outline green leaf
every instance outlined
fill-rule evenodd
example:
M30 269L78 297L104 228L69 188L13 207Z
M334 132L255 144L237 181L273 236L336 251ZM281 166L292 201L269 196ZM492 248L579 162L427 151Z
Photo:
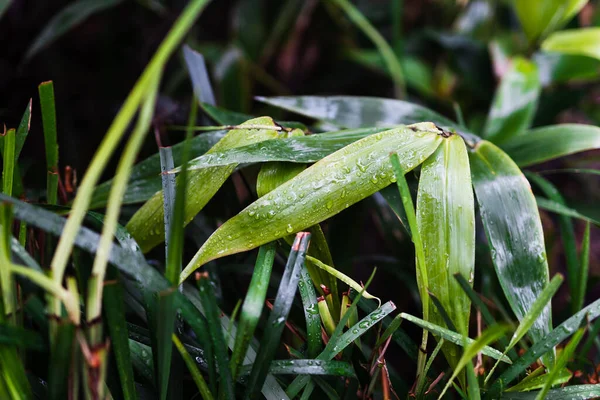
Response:
M67 386L71 369L71 364L74 352L77 351L75 345L75 335L76 329L75 325L63 319L57 326L57 331L54 337L54 341L51 348L48 373L48 397L53 400L59 400L67 398Z
M513 365L506 370L495 382L489 390L489 395L492 399L500 393L503 387L505 387L522 373L534 362L543 355L550 351L564 340L576 332L580 325L585 322L591 322L600 315L600 299L596 301L575 314L554 329L541 340L537 342L523 355L514 361Z
M351 144L323 159L253 203L225 223L208 239L182 272L180 279L182 281L196 269L210 260L254 248L263 244L312 226L330 217L388 185L395 180L388 157L391 151L399 153L405 170L410 170L418 165L436 149L441 140L440 131L431 124L421 124L408 127L395 129L369 136Z
M301 296L303 305L306 324L307 338L307 357L314 358L322 351L321 328L321 321L320 321L316 294L313 282L309 275L306 265L303 265L300 272L299 289Z
M0 345L14 345L25 349L38 350L44 350L46 347L46 343L39 333L34 331L28 330L18 326L11 325L4 323L0 323Z
M29 59L60 37L92 15L121 3L122 0L81 0L69 5L51 18L42 31L33 42L27 51L25 58Z
M387 127L404 124L411 124L428 121L444 127L459 128L453 122L437 113L422 106L403 101L371 97L349 96L331 96L327 97L313 96L286 96L281 97L255 97L258 101L305 116L346 128Z
M189 195L186 199L184 215L184 223L188 224L197 215L235 169L235 163L225 166L190 172L188 177L187 186ZM162 191L157 193L140 208L127 224L127 228L145 253L158 244L164 241L164 222L163 195ZM262 117L250 120L241 125L257 125L263 127L273 127L273 129L235 129L230 131L208 151L213 152L262 141L271 138L275 138L279 136L278 127L270 117ZM182 183L179 179L177 185Z
M588 81L597 79L600 71L600 60L587 56L582 55L566 54L558 52L536 52L533 56L533 61L538 67L540 81L543 87L546 87L555 84L565 83L571 81Z
M529 131L518 137L516 137L505 143L501 147L520 167L524 167L582 151L596 149L600 148L600 128L595 126L578 124L561 124L538 128Z
M535 197L539 208L564 216L577 218L587 222L592 223L597 226L600 226L600 221L591 218L584 215L573 209L558 202L543 198L539 197Z
M234 148L227 150L206 154L196 158L190 162L189 170L193 170L216 166L222 166L234 164L280 161L299 163L313 163L354 142L376 133L382 132L385 128L365 128L359 129L325 133L306 136L297 136L279 139L267 140L262 142ZM179 172L178 168L171 172Z
M48 81L40 84L38 88L39 92L43 126L46 155L47 177L47 195L46 200L48 204L57 204L58 178L58 148L57 135L56 116L53 81Z
M548 380L549 374L542 374L545 369L543 366L535 370L522 380L517 385L513 386L504 392L510 393L531 391L531 390L540 389L545 385L547 380ZM555 382L560 384L568 382L572 378L572 373L567 369L565 368L560 371L556 377Z
M531 125L537 106L538 99L541 91L541 86L537 68L535 64L521 57L517 57L512 60L509 68L505 73L495 94L484 131L484 138L495 143L500 143L519 135Z
M400 313L401 317L434 334L439 336L448 342L454 343L459 346L468 346L474 343L474 340L463 335L449 330L440 326L423 320L406 313ZM499 351L491 347L486 346L481 350L482 354L495 359L500 360L511 365L511 360Z
M600 396L600 384L590 384L586 385L575 385L557 389L550 390L546 395L545 400L557 400L574 399L583 400L595 398ZM504 393L501 398L503 400L534 400L539 392L518 392L516 393Z
M203 55L195 51L185 44L183 47L183 53L189 75L192 81L193 89L198 104L207 103L213 105L216 103L205 62Z
M555 30L560 28L579 12L579 11L587 2L587 0L513 0L513 4L522 26L530 42L532 42L541 36L545 36Z
M588 222L585 229L582 241L582 245L580 253L580 265L578 271L578 290L574 299L575 309L579 310L583 307L585 300L588 276L589 269L590 247L590 223Z
M180 353L203 399L204 400L211 400L214 398L210 392L202 374L200 372L194 360L187 351L185 347L181 342L177 336L174 333L172 337L173 342Z
M2 138L3 148L2 159L3 159L2 182L2 192L7 195L12 196L13 188L14 175L16 164L16 155L15 148L16 136L15 129L9 129Z
M260 247L253 272L252 278L241 310L233 352L230 364L231 372L234 380L237 379L238 373L252 339L263 309L274 260L276 251L276 243L272 242Z
M352 365L347 362L330 360L326 361L310 359L294 359L292 360L275 360L271 362L269 369L269 373L276 375L325 375L336 376L355 377L355 373ZM250 368L243 368L242 375L250 373Z
M470 310L470 300L452 275L459 274L466 277L472 286L474 275L475 251L475 214L468 155L463 139L456 134L442 142L435 153L424 162L421 171L417 201L417 224L423 245L428 281L428 289L440 302L458 332L468 332ZM447 344L442 349L451 366L455 366L460 356L457 347ZM441 326L445 324L443 317L430 298L429 315L428 321Z
M160 161L159 154L157 153L136 164L132 169L126 191L123 198L123 204L132 204L146 201L156 193L162 189L161 183L160 170ZM217 131L213 132L207 132L190 139L190 147L191 157L197 157L203 154L225 136L226 131ZM90 209L101 208L106 205L113 180L111 179L99 185L95 190L90 205ZM171 147L175 165L181 165L184 141Z
M549 280L549 275L542 227L536 203L528 182L514 162L501 150L487 141L481 141L470 154L472 178L483 224L489 244L492 258L498 279L512 310L520 322L524 318L533 303L539 296L547 285ZM537 343L552 329L551 308L549 304L529 331L529 336ZM544 361L548 365L553 365L552 352Z
M32 99L30 99L16 132L16 145L15 160L17 160L22 150L24 144L29 132L31 121Z
M547 38L542 44L542 49L546 51L553 51L567 54L582 55L600 59L600 28L584 28L564 30L559 32L554 33Z
M261 341L260 347L253 366L247 385L245 398L255 398L258 394L264 383L268 372L270 363L274 357L277 349L279 346L282 333L295 296L300 276L300 271L304 262L307 249L309 245L310 235L309 233L302 232L297 234L290 253L273 305L272 311L266 324L267 328Z

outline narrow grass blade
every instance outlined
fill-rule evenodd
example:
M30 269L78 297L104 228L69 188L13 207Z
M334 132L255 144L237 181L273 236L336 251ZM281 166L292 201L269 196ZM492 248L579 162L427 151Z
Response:
M533 371L516 385L506 390L505 393L510 393L525 392L538 389L542 389L548 380L549 374L542 373L546 369L542 366ZM573 374L568 369L564 368L555 376L555 384L560 384L567 383L571 379Z
M588 222L585 229L582 242L582 247L580 253L580 264L578 272L578 290L576 293L576 298L574 299L575 309L579 310L583 308L585 301L585 296L587 292L587 285L589 268L590 248L590 223Z
M491 255L498 279L512 310L519 320L523 319L534 301L548 284L548 265L546 256L543 232L537 206L528 182L514 162L501 150L489 142L481 141L470 154L472 177L482 220L491 251ZM528 332L529 336L536 342L542 339L552 329L551 308L549 304ZM545 355L544 362L548 365L553 365L553 351Z
M515 346L528 332L544 310L551 302L552 298L562 283L564 279L561 274L556 274L539 296L532 304L526 315L521 320L517 328L514 332L508 345L505 349L503 354L505 354ZM498 361L490 371L485 381L487 382L494 372L499 363ZM552 368L552 366L548 366L548 368Z
M445 393L454 380L471 359L484 349L489 344L501 337L508 331L509 326L496 325L489 328L485 331L474 341L465 347L464 351L445 387L438 398L438 399L442 399Z
M160 243L164 241L164 223L163 192L161 191L152 196L136 213L127 224L127 228L145 253ZM231 164L223 167L217 167L191 172L187 184L187 191L189 195L186 200L184 212L184 220L187 225L195 215L200 212L234 170L237 165ZM244 124L263 127L258 129L236 129L232 130L210 149L210 153L278 137L279 133L278 127L270 117L263 117L250 120ZM182 181L178 178L177 185Z
M597 300L580 311L576 313L554 329L541 340L537 342L523 355L514 361L513 365L501 374L501 376L494 382L487 395L491 398L498 395L503 389L522 373L534 362L544 354L550 351L564 340L574 334L582 323L586 321L590 322L600 316L600 300Z
M475 257L475 213L468 155L463 139L457 135L453 135L442 143L435 153L424 162L421 171L417 200L417 225L423 248L424 265L427 270L426 290L434 294L446 311L451 322L448 327L456 326L459 333L468 331L470 311L470 300L452 275L457 274L467 277L469 284L473 284ZM423 318L442 327L445 322L443 316L433 304L433 300L428 296L422 301L429 301L429 318ZM458 350L455 346L448 344L442 348L445 356L451 366L455 366L460 356Z
M166 174L167 171L173 168L173 159L172 152L170 147L160 147L159 151L161 166L161 175L163 195L164 224L165 228L165 244L166 258L168 261L171 248L170 243L170 236L175 233L171 223L174 218L174 210L176 209L175 182L175 176L173 175ZM168 280L175 284L178 282L172 279L173 271L172 265L167 261L165 272L165 274ZM179 228L177 233L182 230ZM173 226L177 226L175 223Z
M561 124L533 129L502 144L502 147L518 166L523 167L532 165L582 151L596 149L600 148L600 128L595 126L578 124Z
M183 47L183 53L189 75L192 81L193 89L198 104L207 103L212 105L216 104L215 98L210 81L205 61L203 55L195 51L187 45Z
M263 309L276 251L276 243L272 242L260 247L256 261L252 277L241 311L235 340L235 344L231 358L231 373L234 380L237 378L240 367L241 367Z
M3 143L3 152L2 156L3 160L2 181L2 189L3 193L9 196L12 196L13 188L14 175L16 159L15 144L16 146L16 134L14 129L9 129L4 136L2 141Z
M185 268L180 277L181 282L195 270L210 260L247 250L312 226L336 214L393 182L395 180L388 157L390 152L399 153L404 169L409 170L416 167L436 149L441 140L441 131L431 123L426 123L392 130L370 136L349 145L316 163L263 197L253 203L222 225L208 239Z
M585 328L580 328L573 336L569 343L565 347L557 359L555 364L548 374L547 381L542 389L536 397L536 400L542 400L546 399L546 396L549 391L556 383L556 379L561 371L566 367L567 363L570 359L575 351L585 332Z
M269 368L269 372L275 375L327 375L336 376L355 377L355 373L352 365L347 362L341 361L326 361L310 359L295 359L293 360L276 360L272 361ZM245 372L249 373L251 371L248 370Z
M396 97L401 98L406 95L406 91L404 78L402 68L395 53L385 39L360 11L348 0L330 0L343 10L351 21L374 43L385 62L394 83Z
M246 396L248 398L255 398L262 387L267 375L270 362L271 362L279 345L280 338L293 301L300 277L300 271L305 261L305 255L309 244L310 234L302 232L297 234L274 302L272 311L267 322L267 329L264 335L248 381Z
M129 400L137 399L135 384L130 354L128 336L128 330L125 315L123 289L118 272L114 270L109 271L108 282L104 283L103 307L109 334L111 341L111 350L115 357L124 399Z
M579 262L577 253L576 242L573 223L570 217L562 215L559 218L559 223L567 267L567 279L573 298L577 298L578 288L578 278ZM541 189L544 194L551 200L564 206L566 206L565 200L556 187L547 180L539 175L532 173L526 175L528 179ZM575 309L572 301L572 312L578 311L581 307Z
M468 346L472 344L474 340L463 335L449 330L440 326L430 323L421 319L405 313L400 313L401 318L405 319L424 329L425 329L449 342L453 343L459 346ZM486 346L481 350L482 354L495 359L500 360L511 365L511 360L496 349Z
M191 375L193 380L197 387L203 400L212 400L213 397L205 381L203 376L198 369L194 359L190 355L185 348L177 336L173 333L172 338L173 342L181 355Z
M2 203L0 207L0 295L1 304L0 311L0 322L4 322L5 318L14 326L17 322L16 314L17 308L17 294L15 282L11 268L12 262L11 249L12 229L13 219L12 204Z
M16 142L15 159L16 161L19 157L23 147L26 139L29 133L31 121L32 103L32 99L30 99L28 104L17 129L16 134Z
M224 338L220 320L220 312L217 305L213 287L207 272L204 273L199 273L198 282L199 291L207 320L209 333L213 344L216 361L219 373L219 397L226 399L234 398L234 392L233 381L230 369L226 343Z
M57 326L56 336L55 334L50 354L50 358L48 374L48 397L53 400L62 400L68 398L67 394L68 388L69 375L71 371L71 359L76 347L75 341L76 329L75 325L64 320L62 320Z
M46 154L47 178L47 189L46 200L48 204L57 204L58 184L58 146L57 135L56 116L53 81L48 81L40 84L38 88L40 99Z
M122 0L81 0L66 7L50 19L42 31L31 44L27 51L25 58L30 59L41 50L72 29L93 14L114 6L122 2Z
M317 303L317 298L313 282L310 277L306 268L306 265L302 265L300 273L300 279L298 283L299 287L298 287L302 300L306 324L307 338L307 357L314 358L318 356L322 349L321 330L321 325Z
M541 85L537 67L533 62L521 57L512 58L509 68L504 74L495 94L484 131L486 139L496 143L502 143L513 137L518 136L531 125L537 106L538 99L541 91Z
M597 226L600 226L600 222L594 219L582 214L575 210L560 203L547 199L539 197L536 197L536 201L539 208L559 214L559 215L576 218L583 220L589 223L592 223Z
M562 388L550 390L545 396L545 400L558 400L573 399L584 400L596 398L600 396L600 384L589 384L585 385L573 385ZM526 392L514 393L504 393L501 399L504 400L534 400L538 394L538 392Z

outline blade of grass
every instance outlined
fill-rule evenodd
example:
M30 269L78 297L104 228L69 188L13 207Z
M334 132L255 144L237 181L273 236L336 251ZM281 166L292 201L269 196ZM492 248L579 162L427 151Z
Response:
M469 361L485 348L488 344L493 342L504 335L509 328L508 326L496 325L489 328L485 331L474 341L466 347L449 380L438 398L438 399L442 399L447 390L461 370L466 366Z
M508 351L514 347L528 332L544 310L551 302L552 298L562 283L564 279L561 274L556 274L553 278L540 294L538 298L533 303L525 316L521 320L517 328L513 334L509 344L504 350L503 355L506 355ZM487 383L494 372L500 361L497 361L486 377L484 383ZM549 370L553 366L548 366Z
M230 399L234 398L234 392L233 381L230 369L227 348L224 338L220 318L220 312L217 305L212 284L210 281L208 272L197 274L200 297L205 308L204 310L206 315L209 332L214 349L219 375L220 384L219 387L219 398L226 399Z
M198 369L197 365L188 352L177 336L173 332L172 339L174 344L181 355L191 375L193 380L197 387L203 400L212 400L213 397L209 389L203 376Z
M0 321L7 317L12 325L16 325L17 321L16 317L17 305L17 295L15 283L11 268L11 246L13 215L11 204L3 203L0 206L0 284L2 307L1 306L2 317Z
M314 286L305 264L301 266L300 277L298 284L298 289L300 293L303 305L306 324L307 338L307 357L314 358L322 351L321 329L321 325L317 303L317 298Z
M256 261L251 281L241 310L239 323L237 329L237 333L230 366L233 379L237 379L238 373L243 361L249 346L263 309L276 251L276 243L272 242L260 247Z
M41 351L46 349L46 344L42 337L38 332L22 328L22 327L11 325L4 323L0 323L0 345L14 345L21 348Z
M427 289L429 285L428 280L428 272L425 263L426 260L414 206L411 194L405 176L405 172L402 167L399 160L398 155L395 153L390 156L394 174L397 180L398 187L411 232L411 238L415 248L417 273L416 273L420 296L422 302L423 316L424 320L429 320L429 301ZM418 351L417 372L417 386L420 380L425 379L423 375L426 359L426 352L428 337L428 331L424 329L420 346L422 351Z
M589 384L585 385L574 385L558 389L550 390L546 395L545 400L555 400L574 399L583 400L596 398L600 396L600 384ZM502 400L534 400L538 393L539 392L521 392L519 393L506 393L502 396Z
M2 177L3 193L9 196L12 196L14 175L16 159L15 144L16 146L16 138L15 129L9 129L3 137L3 164Z
M550 374L542 374L545 368L544 367L540 367L526 377L518 384L506 390L505 392L512 393L525 392L537 389L542 389L548 380ZM560 384L567 383L571 379L573 374L566 368L564 368L557 373L554 380L555 384Z
M394 83L395 92L396 98L401 98L405 97L406 93L403 71L396 55L385 39L360 11L352 4L347 0L329 0L343 10L351 21L374 43L385 62Z
M310 233L302 232L297 234L274 302L272 311L267 322L268 328L264 335L247 385L246 398L255 398L258 394L266 378L270 361L272 360L279 345L279 341L295 295L300 277L300 271L305 261L305 256L309 245Z
M581 328L575 333L569 343L565 347L560 355L557 359L553 369L549 372L548 377L546 383L542 389L536 397L536 400L542 400L546 399L546 396L550 389L555 385L555 381L558 376L559 372L563 370L575 351L585 332L585 328Z
M47 177L47 187L46 200L48 204L57 204L58 188L58 146L57 135L56 116L53 81L48 81L40 84L38 87L42 117L46 155Z
M574 301L576 311L582 309L584 305L587 286L589 266L590 246L590 224L591 223L587 222L583 237L581 250L580 253L580 264L578 274L578 287L577 296Z

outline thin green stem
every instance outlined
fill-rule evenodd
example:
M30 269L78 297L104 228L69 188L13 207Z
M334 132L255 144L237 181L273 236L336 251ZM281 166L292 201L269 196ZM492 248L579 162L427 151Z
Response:
M401 98L405 97L405 82L401 66L393 50L385 39L360 11L347 0L330 0L345 12L348 17L375 45L380 53L386 64L395 86L395 94L397 98Z

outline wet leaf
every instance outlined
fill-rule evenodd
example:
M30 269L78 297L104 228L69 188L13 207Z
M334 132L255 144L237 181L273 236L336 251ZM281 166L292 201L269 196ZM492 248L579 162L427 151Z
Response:
M549 274L542 228L537 206L528 181L515 164L504 152L489 142L482 141L470 154L472 178L483 224L490 247L492 260L501 286L514 314L521 321L549 282ZM529 336L536 342L542 339L552 329L551 306L548 305L529 331ZM553 365L552 352L544 360L547 365Z
M518 137L512 139L501 146L504 151L521 167L528 166L582 151L600 148L600 128L592 125L574 124L561 124L533 129Z
M184 224L188 223L197 215L235 169L235 163L225 166L189 172L187 184L187 190L189 194L186 199L184 218ZM163 195L162 191L157 193L140 208L127 224L127 228L145 253L158 244L164 241L164 222ZM248 121L242 125L251 125L260 126L260 129L235 129L230 131L208 151L213 152L258 142L272 138L276 138L279 134L277 126L270 117L260 117ZM274 130L262 128L272 126Z
M319 223L392 183L395 179L389 161L389 152L397 152L400 156L404 169L408 171L414 168L426 159L437 147L441 140L440 131L432 124L425 123L417 125L395 129L369 136L347 146L316 163L265 196L259 199L221 226L203 245L181 274L180 281L182 281L200 266L213 259L248 250Z
M463 139L456 134L442 142L435 153L424 162L421 171L417 200L417 224L423 245L428 281L428 289L440 302L459 333L468 331L470 308L470 300L452 275L459 274L466 277L472 286L474 274L475 248L475 223L474 204L468 155ZM446 345L442 349L451 366L456 364L460 356L457 348L452 345ZM433 304L430 297L429 321L440 326L445 324L443 317Z
M587 385L575 385L557 389L550 390L546 395L545 400L558 400L571 399L584 400L600 397L600 384L589 384ZM506 393L500 398L503 400L534 400L538 394L536 390L535 392L528 392Z
M600 59L600 28L592 27L594 28L584 28L564 30L559 32L554 33L547 38L542 44L542 49L546 51L553 51L567 54L582 55Z
M486 139L496 143L501 143L512 137L519 135L530 126L533 119L541 89L538 71L535 64L521 57L513 59L509 68L503 76L495 94L484 131Z

